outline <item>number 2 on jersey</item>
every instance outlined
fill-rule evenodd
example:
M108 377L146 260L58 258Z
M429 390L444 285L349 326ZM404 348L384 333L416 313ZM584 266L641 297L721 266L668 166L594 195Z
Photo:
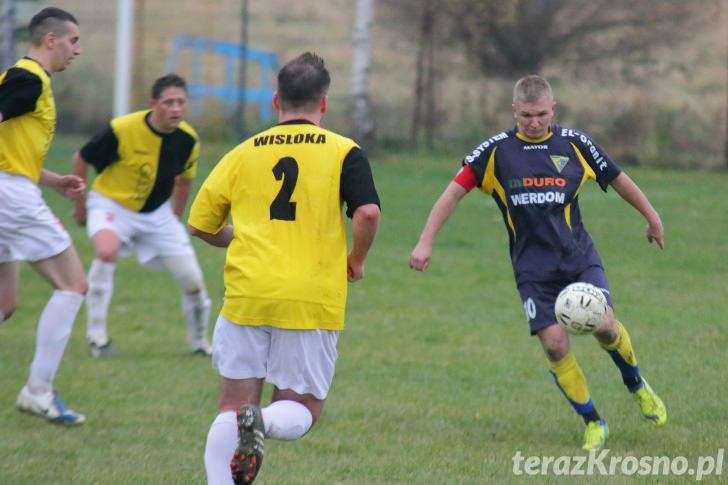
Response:
M299 170L297 161L293 158L289 157L284 157L279 160L272 170L275 180L284 180L280 190L270 206L270 219L284 220L289 221L295 221L296 217L296 202L291 202L290 200L295 189L298 177Z

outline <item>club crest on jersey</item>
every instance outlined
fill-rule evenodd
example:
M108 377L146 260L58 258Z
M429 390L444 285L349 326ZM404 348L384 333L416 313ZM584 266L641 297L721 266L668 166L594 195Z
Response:
M564 168L567 164L569 160L569 158L565 156L557 155L551 155L550 157L555 166L559 173L561 173Z

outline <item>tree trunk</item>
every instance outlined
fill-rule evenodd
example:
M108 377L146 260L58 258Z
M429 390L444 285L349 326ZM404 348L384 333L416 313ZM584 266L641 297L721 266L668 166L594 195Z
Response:
M15 32L15 23L16 19L15 12L15 0L0 0L0 72L5 71L15 63L16 59Z
M419 31L419 39L415 75L414 97L410 135L411 144L416 145L424 124L428 147L432 145L435 128L435 115L436 109L434 91L434 46L435 0L426 0L422 12Z
M726 85L725 87L726 91L725 118L724 150L725 166L728 170L728 33L726 36ZM723 7L722 18L723 16L723 24L728 23L728 9L724 5L720 5Z
M353 44L351 78L352 107L351 114L353 138L360 144L364 146L371 144L374 138L374 124L372 113L371 101L367 89L367 83L370 69L371 55L371 35L370 30L373 17L373 0L356 0L356 7L353 34Z

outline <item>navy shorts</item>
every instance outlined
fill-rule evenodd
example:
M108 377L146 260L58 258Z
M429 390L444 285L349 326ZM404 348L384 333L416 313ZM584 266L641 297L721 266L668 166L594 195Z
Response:
M612 307L612 301L605 272L601 266L591 266L582 272L571 277L556 280L532 282L523 282L517 286L524 306L524 310L529 323L531 335L535 335L540 330L556 323L554 307L556 298L563 288L572 283L579 282L585 282L590 283L602 290L610 307Z

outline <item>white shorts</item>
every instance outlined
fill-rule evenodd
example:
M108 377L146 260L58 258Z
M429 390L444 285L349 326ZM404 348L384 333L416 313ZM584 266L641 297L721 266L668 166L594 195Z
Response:
M136 250L137 258L141 265L154 269L163 269L158 258L185 255L195 255L188 233L172 210L170 201L166 202L152 212L140 213L129 210L111 199L95 191L90 191L87 200L87 233L91 239L99 230L109 230L117 235L121 243L120 256L127 256L131 254L132 250Z
M231 379L263 378L281 390L289 389L299 394L311 394L321 401L325 399L333 379L337 357L336 345L340 331L322 330L289 330L266 326L236 325L220 315L215 326L212 343L213 354L212 358L213 366L218 369L221 376Z
M0 263L15 261L28 261L32 262L44 260L59 254L71 246L71 238L60 221L51 211L43 199L41 189L27 177L9 174L0 170Z

